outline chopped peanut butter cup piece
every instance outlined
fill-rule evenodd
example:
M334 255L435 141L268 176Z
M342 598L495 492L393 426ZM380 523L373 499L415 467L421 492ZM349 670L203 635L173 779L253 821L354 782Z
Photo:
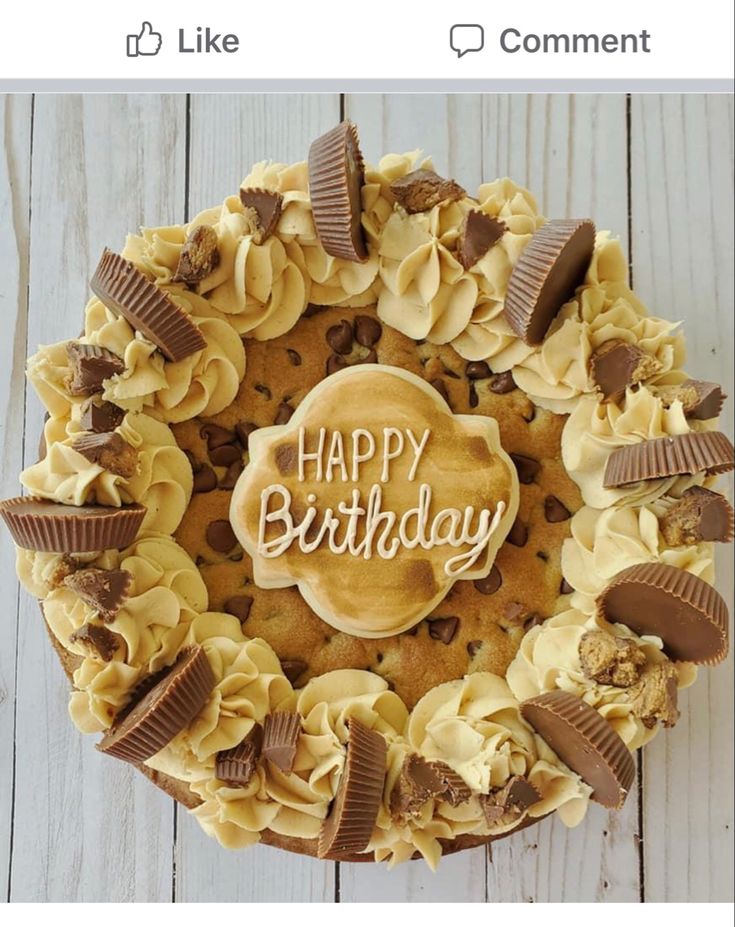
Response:
M480 802L487 824L493 826L500 824L506 825L517 821L528 808L540 801L541 796L534 786L523 776L516 775L510 778L504 786L493 790L487 795L479 796Z
M308 664L301 660L295 659L293 660L281 659L281 667L283 673L292 685L295 685L296 681L308 668Z
M128 596L129 590L133 580L132 574L125 570L106 570L94 568L76 570L64 580L65 585L73 591L84 602L99 613L102 620L107 623L113 621L120 608Z
M662 638L666 654L674 660L710 665L721 662L728 653L728 610L725 602L712 586L697 576L677 567L657 562L634 565L618 573L598 598L597 603L600 614L609 621L623 624L639 635L654 635Z
M132 262L105 248L90 284L92 291L112 311L124 317L133 328L140 332L161 350L165 357L172 361L178 361L206 347L206 342L199 329L186 313L174 303L167 293L158 287L139 271Z
M89 461L114 474L127 479L133 476L137 470L138 455L136 450L129 444L116 432L96 434L92 433L80 436L74 440L72 447Z
M292 772L297 750L298 742L301 731L301 720L298 713L287 711L276 711L266 717L264 725L264 735L262 751L263 757L273 763L283 772L288 774Z
M582 670L587 677L601 684L627 688L638 682L642 668L646 662L645 654L632 639L619 638L605 631L586 631L581 640L579 646L579 654Z
M258 245L262 244L275 232L282 213L283 197L279 192L258 188L240 188L240 198L251 227L253 240Z
M661 369L661 364L656 358L634 345L618 339L613 339L602 344L590 357L590 371L593 381L601 393L605 401L618 401L624 396L626 389L657 374Z
M321 858L338 858L344 855L363 852L368 844L379 812L386 772L387 745L384 737L379 733L368 728L354 717L349 722L349 735L345 765L332 806L319 834L317 854Z
M68 506L33 497L19 497L0 502L0 512L18 546L25 549L40 551L72 554L126 548L133 542L142 524L146 511L145 506L134 504L119 508L93 505L78 506Z
M395 817L409 817L419 814L425 802L432 798L447 802L454 807L471 798L471 791L462 778L445 763L438 761L428 761L416 754L410 754L404 760L400 774L391 792L390 801L390 810Z
M111 432L118 428L123 421L125 414L124 410L111 402L88 399L80 408L80 426L84 431L99 434Z
M674 726L680 717L678 706L678 674L675 666L669 661L649 666L631 693L633 697L632 706L632 713L641 720L645 727L652 728L659 723L668 728Z
M617 733L597 711L577 696L560 690L555 690L524 701L521 705L521 713L525 719L566 765L580 776L583 781L593 789L592 799L607 807L621 809L634 780L635 770L633 756Z
M71 370L71 374L68 383L69 392L75 396L87 396L100 392L103 387L104 381L125 371L125 365L122 359L108 350L95 345L85 344L78 342L71 342L65 347Z
M120 643L120 638L108 629L91 623L86 623L69 635L69 642L73 644L80 644L85 647L91 656L96 657L105 662L109 662L112 658Z
M670 547L690 546L706 541L730 542L733 538L734 509L722 495L702 487L694 486L685 491L682 496L659 520L659 525L665 541Z
M142 698L135 700L119 715L111 729L107 732L98 745L100 751L133 763L143 762L158 752L191 723L206 703L215 684L215 678L204 649L198 645L181 652L176 661Z
M577 286L583 281L594 249L595 227L590 219L551 220L533 235L530 243L522 253L509 278L504 307L506 318L513 331L527 344L536 345L542 342L551 323L565 302L573 296Z
M219 779L234 787L242 787L247 786L255 773L262 749L263 741L263 728L259 723L255 723L248 734L239 745L228 750L217 753L215 769L215 775Z
M699 380L689 379L681 384L656 387L655 393L667 407L676 401L681 401L685 417L697 420L706 420L718 417L726 398L719 384Z
M603 484L605 488L616 488L642 481L703 472L711 475L727 472L735 467L735 449L725 435L719 432L693 432L651 439L616 449L608 459L605 470Z
M309 187L313 216L318 236L325 251L332 256L355 262L367 261L368 254L361 223L362 206L361 193L364 180L364 164L359 145L357 130L353 123L345 121L311 143L308 159Z
M220 259L217 234L213 227L206 225L198 225L189 233L180 253L178 264L172 280L192 285L197 283L209 276L218 265Z
M457 258L464 269L468 270L484 257L491 247L501 239L505 231L505 226L503 222L477 210L472 210L467 214L461 226L457 249Z
M434 207L463 199L466 195L466 191L453 180L444 179L431 170L420 169L409 173L391 183L390 189L396 200L410 215L430 210Z

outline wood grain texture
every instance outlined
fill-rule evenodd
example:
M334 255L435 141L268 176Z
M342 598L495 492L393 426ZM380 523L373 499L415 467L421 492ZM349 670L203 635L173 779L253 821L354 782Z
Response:
M67 684L47 643L35 602L16 590L12 548L5 535L0 538L0 579L6 602L0 658L0 739L16 730L15 753L0 752L0 872L12 900L349 901L615 901L732 900L732 662L703 674L695 687L683 696L683 720L645 750L640 835L637 794L618 816L593 807L584 824L571 831L552 819L498 844L445 859L436 877L419 861L395 868L325 863L262 847L239 853L225 852L201 833L197 822L126 767L96 754L92 740L76 733L66 714ZM119 248L126 233L141 224L175 222L234 193L253 160L302 160L312 139L340 119L340 99L334 95L239 95L36 97L17 97L0 100L5 153L0 161L0 315L7 326L0 371L2 481L5 494L15 493L21 460L34 461L43 410L21 381L26 348L67 338L78 332L89 276L104 244ZM685 320L692 373L720 380L732 397L733 97L520 96L362 95L345 98L344 112L359 123L366 157L422 146L438 168L473 190L481 180L507 174L532 189L547 216L592 215L599 226L619 233L626 248L630 222L634 284L654 313ZM732 602L730 551L721 551L719 586ZM732 433L732 401L722 428Z
M631 169L633 274L637 290L653 312L683 321L688 345L688 369L696 376L721 382L730 399L723 410L722 429L733 435L733 205L733 96L635 96L631 102ZM656 739L644 754L644 822L645 898L652 901L733 901L733 732L732 728L733 670L732 656L714 670L703 670L696 685L682 696L682 717L675 729ZM732 549L718 550L718 588L733 609ZM721 480L732 498L732 479Z
M172 889L173 803L151 787L124 763L113 763L95 752L93 738L81 737L67 716L68 685L48 644L35 602L25 594L21 599L17 689L16 776L11 898L18 901L98 901L169 900ZM105 243L120 247L127 231L146 220L170 221L181 212L184 198L185 115L182 98L78 96L65 97L37 96L34 117L30 297L28 323L28 348L73 337L81 327L88 278ZM35 460L43 412L39 401L28 391L25 464Z
M17 493L17 473L22 463L23 451L24 377L27 331L31 157L32 98L28 96L5 96L0 99L0 129L4 143L0 166L0 256L3 272L0 282L0 317L3 321L5 337L0 340L0 472L0 493L4 498ZM0 756L0 876L4 898L8 897L12 844L12 818L15 765L14 761L16 650L20 593L15 576L15 547L5 531L0 536L0 587L3 591L4 606L0 615L0 634L3 642L0 648L0 743L4 744Z
M276 161L296 161L305 159L310 141L340 120L340 101L338 95L193 95L190 101L189 205L190 216L238 191L240 183L253 164L267 156ZM260 846L243 853L230 853L213 844L201 831L199 825L182 809L177 810L178 825L176 849L176 901L264 901L321 902L334 900L336 891L336 865Z

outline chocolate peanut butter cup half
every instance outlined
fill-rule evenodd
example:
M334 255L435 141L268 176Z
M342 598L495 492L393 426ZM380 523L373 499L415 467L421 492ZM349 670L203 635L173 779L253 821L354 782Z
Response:
M262 244L275 232L282 213L283 197L279 192L257 188L240 188L240 200L250 221L253 237L256 244Z
M501 220L492 217L478 210L471 210L463 221L457 247L457 258L464 268L468 270L484 257L491 247L501 239L505 231L505 225Z
M704 472L711 475L727 472L735 467L735 449L724 433L714 432L695 432L651 439L616 449L609 457L606 465L603 484L605 488L615 488L643 481Z
M317 854L321 858L334 858L364 851L370 840L380 807L386 772L387 745L384 737L379 733L368 728L353 717L349 722L349 735L345 765L332 806L319 834Z
M619 572L598 598L597 603L600 614L608 621L623 624L639 635L655 635L662 639L665 653L673 660L712 665L719 663L726 657L728 650L728 611L725 601L711 585L692 573L674 566L657 562L638 564Z
M132 544L140 529L147 509L139 504L126 505L120 508L93 505L69 506L34 497L19 497L0 502L0 512L18 547L30 550L71 554L124 548Z
M513 269L508 285L504 308L507 321L515 333L528 345L536 345L542 342L551 323L561 308L574 294L576 288L583 280L593 253L596 228L590 219L552 220L535 233Z
M726 398L719 384L713 382L689 379L680 384L659 386L654 388L655 393L667 407L676 401L681 402L685 417L697 420L708 420L719 416Z
M579 775L583 781L593 789L592 799L609 808L621 808L634 781L635 771L633 756L617 733L597 711L577 696L559 689L525 700L521 705L522 716L567 766Z
M301 720L298 713L289 711L275 711L267 716L264 723L264 734L262 748L263 757L273 763L283 772L288 774L292 772L298 746L298 742L301 731Z
M64 578L64 584L88 605L99 613L100 618L106 623L112 622L128 596L133 582L133 576L128 570L107 570L95 568L78 569Z
M661 369L661 363L654 357L633 344L617 339L613 339L602 344L590 357L590 372L593 382L602 395L604 401L618 401L623 397L626 389L658 373Z
M355 262L364 262L369 257L361 224L362 205L361 194L364 178L364 164L359 145L357 130L353 123L345 121L314 141L310 147L308 159L309 187L313 216L318 236L325 251L332 256Z
M198 645L182 651L175 662L155 685L140 698L125 709L97 746L100 751L133 763L144 762L164 747L192 721L204 706L215 684L215 678L204 649Z
M659 525L667 545L674 547L685 546L714 541L727 543L733 540L735 521L733 508L723 495L703 487L694 486L686 490L682 495L659 519Z
M107 349L94 345L77 342L71 342L65 346L71 372L68 382L68 389L72 396L89 396L102 390L104 381L125 372L125 364L122 359Z
M183 310L172 301L168 294L158 287L136 268L134 264L108 249L105 249L90 283L92 291L112 311L124 317L134 329L140 332L161 350L165 357L171 361L179 361L206 347L206 342L199 329Z
M236 746L228 750L218 752L216 759L215 773L217 778L234 787L243 787L248 785L256 770L258 761L260 757L263 743L263 728L259 723L255 723L246 737Z

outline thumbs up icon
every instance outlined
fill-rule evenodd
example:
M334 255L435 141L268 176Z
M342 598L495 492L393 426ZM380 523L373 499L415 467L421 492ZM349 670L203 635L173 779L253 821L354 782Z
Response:
M150 22L144 21L141 28L140 34L127 35L127 57L146 56L153 56L157 55L161 47L162 41L162 37L160 33L154 31Z

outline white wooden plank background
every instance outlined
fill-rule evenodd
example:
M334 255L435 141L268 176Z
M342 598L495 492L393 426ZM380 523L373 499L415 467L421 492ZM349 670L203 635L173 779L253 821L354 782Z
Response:
M422 146L438 167L470 186L506 173L533 189L547 215L590 215L631 245L634 282L655 312L686 321L691 370L721 381L733 395L732 348L732 97L517 96L238 95L162 96L8 96L1 101L4 153L0 166L0 314L7 334L0 347L2 493L13 494L22 458L35 458L42 409L23 384L23 357L39 343L65 338L78 330L87 280L103 244L116 245L136 224L178 221L234 191L251 162L267 155L283 161L304 157L310 140L346 113L359 123L366 157ZM619 816L594 808L583 825L572 831L551 820L505 841L445 860L436 877L417 862L387 872L383 867L322 863L264 848L229 854L204 837L193 819L123 765L106 762L73 728L66 715L66 683L46 642L35 604L16 590L12 548L3 532L0 536L0 579L5 607L0 615L0 868L9 900L288 901L615 901L732 900L732 660L707 674L685 698L682 721L647 749L637 793ZM721 557L720 588L732 598L732 568Z

